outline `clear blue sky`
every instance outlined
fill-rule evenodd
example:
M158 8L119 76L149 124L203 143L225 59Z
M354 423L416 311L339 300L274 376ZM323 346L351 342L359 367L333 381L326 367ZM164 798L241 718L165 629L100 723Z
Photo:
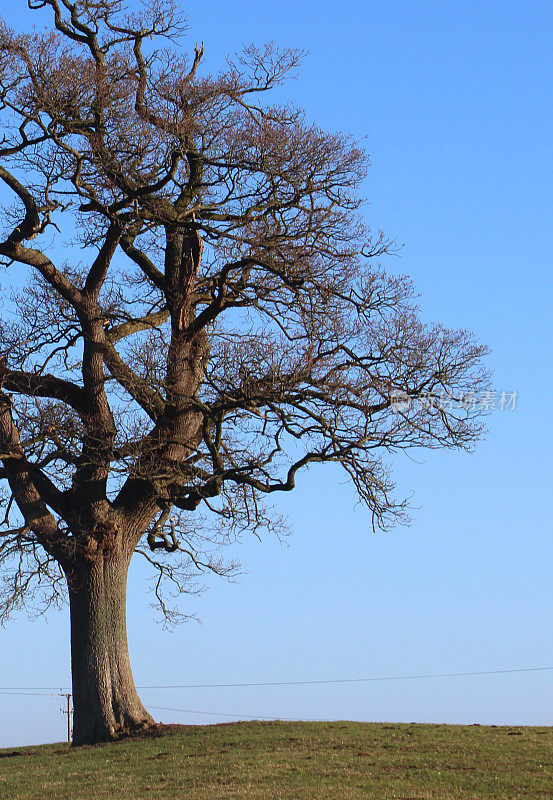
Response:
M208 66L218 67L223 54L245 43L272 40L310 50L300 78L289 86L289 93L319 125L364 136L373 162L365 187L368 220L406 246L386 266L414 277L425 317L474 331L490 347L495 389L520 392L516 411L491 413L487 438L472 455L434 452L394 460L398 490L413 497L413 525L372 535L369 519L340 473L330 468L313 469L279 505L295 525L286 547L270 540L245 542L237 554L249 572L235 585L212 581L206 594L183 602L203 619L168 632L154 623L142 572L136 568L130 585L129 632L136 684L224 683L392 676L553 665L551 496L551 336L553 229L553 61L551 50L553 7L547 2L436 1L324 2L283 0L269 8L254 2L190 4L190 44L204 40ZM365 720L553 724L553 671L461 678L298 687L142 691L145 704L228 714ZM29 622L22 614L0 631L0 686L61 686L69 684L67 611ZM54 699L0 696L0 747L62 738L65 724ZM226 718L155 710L162 721L215 722ZM13 23L26 17L24 0L15 0L3 14Z

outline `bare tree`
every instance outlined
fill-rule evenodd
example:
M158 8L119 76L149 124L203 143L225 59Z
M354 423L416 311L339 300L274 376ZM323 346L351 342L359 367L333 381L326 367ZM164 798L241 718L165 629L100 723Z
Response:
M234 568L218 559L218 546L234 533L280 523L262 503L268 495L293 489L299 472L313 463L336 462L344 468L379 527L403 514L404 504L394 501L383 455L413 447L470 447L481 431L475 408L455 401L487 383L480 361L485 350L466 333L420 322L408 279L386 275L376 261L393 247L381 234L372 238L361 217L358 189L367 165L366 156L350 137L321 131L291 105L270 105L265 97L296 69L302 53L273 47L248 48L217 76L202 74L202 46L188 59L179 46L184 23L170 0L151 0L142 14L128 14L119 0L29 0L28 7L51 12L52 31L19 35L2 25L0 35L1 178L6 187L1 245L5 313L0 332L0 456L6 492L0 554L7 575L3 597L5 614L38 586L48 588L47 601L69 590L74 714L74 744L99 741L154 723L134 690L126 639L126 578L131 557L138 551L179 590L189 591L193 575L207 569L226 574ZM396 392L427 402L393 403Z

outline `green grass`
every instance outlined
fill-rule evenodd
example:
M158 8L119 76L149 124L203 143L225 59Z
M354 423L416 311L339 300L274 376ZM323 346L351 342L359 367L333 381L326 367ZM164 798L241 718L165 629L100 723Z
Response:
M493 797L502 800L553 798L553 728L385 724L344 722L322 723L255 722L208 726L191 726L164 736L72 749L62 744L0 751L0 797L9 800L101 800L144 800L175 800L182 797L194 800L230 800L234 798L304 800L392 800L486 800Z

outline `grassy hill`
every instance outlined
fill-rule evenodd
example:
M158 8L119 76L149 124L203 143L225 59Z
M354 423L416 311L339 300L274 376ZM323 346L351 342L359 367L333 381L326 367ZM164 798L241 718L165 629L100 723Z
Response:
M147 800L209 800L253 799L319 800L486 800L493 797L502 800L553 798L553 728L354 723L241 722L214 726L187 726L160 736L74 749L62 744L0 751L0 797L12 800L57 800L64 797L74 800Z

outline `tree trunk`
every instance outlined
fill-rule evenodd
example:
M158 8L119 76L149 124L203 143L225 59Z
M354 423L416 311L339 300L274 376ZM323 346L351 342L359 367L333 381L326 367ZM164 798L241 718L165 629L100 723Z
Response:
M109 740L130 731L151 726L155 723L140 701L134 683L129 659L126 626L126 591L129 557L118 552L97 555L93 560L81 559L68 576L70 607L73 704L74 711L73 746Z

